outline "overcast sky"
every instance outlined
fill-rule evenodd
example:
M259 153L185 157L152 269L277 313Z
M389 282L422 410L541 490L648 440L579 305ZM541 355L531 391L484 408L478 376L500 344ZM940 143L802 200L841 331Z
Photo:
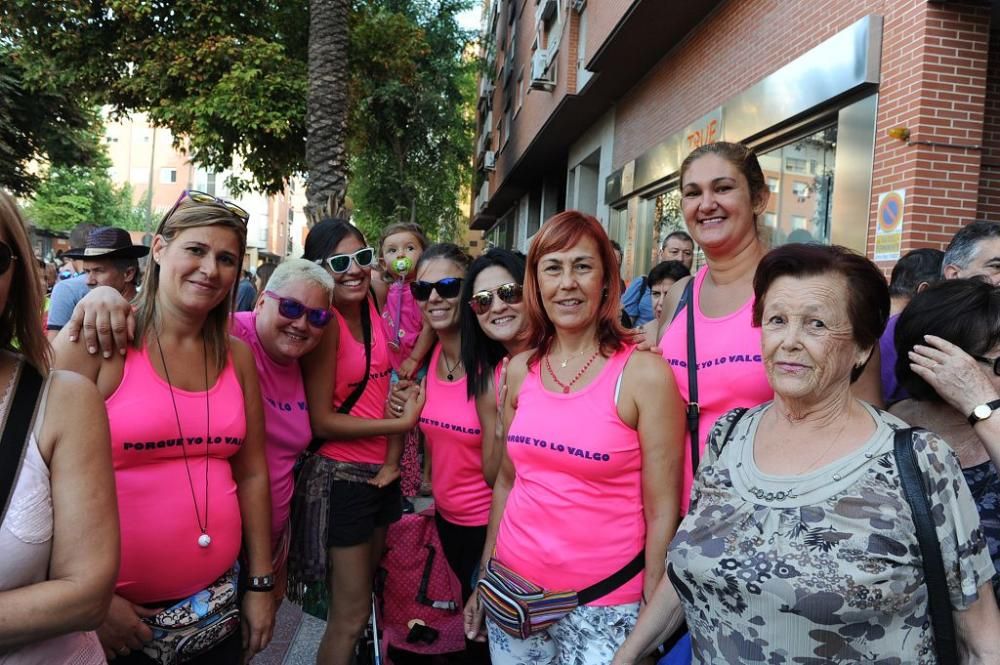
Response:
M458 20L461 27L467 29L479 30L480 26L482 14L482 6L478 1L473 8L458 15Z

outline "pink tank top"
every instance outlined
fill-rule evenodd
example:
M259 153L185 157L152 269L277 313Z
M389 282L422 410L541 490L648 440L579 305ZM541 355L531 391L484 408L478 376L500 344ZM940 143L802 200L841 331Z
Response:
M184 441L180 440L169 385L151 367L147 349L129 349L120 385L106 401L110 426L113 460L121 525L121 562L116 592L133 603L147 603L184 598L208 586L235 563L241 544L241 516L229 458L239 451L246 433L243 393L230 358L208 395L210 425L206 420L206 393L173 388ZM207 504L209 547L198 545L199 531L198 515L204 523ZM196 517L192 486L199 510ZM187 466L181 447L187 451Z
M265 449L271 486L272 546L278 552L288 524L293 487L293 467L298 457L308 445L312 436L301 369L298 362L282 365L274 361L265 351L257 334L255 312L236 312L232 317L230 332L248 344L253 353L258 374L265 419L266 445Z
M435 369L441 350L438 345L432 353L426 388L427 393L426 402L421 414L419 426L425 437L425 443L430 454L433 493L436 509L446 521L463 526L481 526L488 523L492 493L483 476L482 455L482 432L474 401L467 398L466 376L451 382L438 378Z
M378 323L378 314L373 303L368 301L372 318L372 338L371 363L368 382L364 392L350 411L351 416L380 420L384 415L386 400L389 395L391 367L384 330ZM335 408L342 404L355 389L363 377L365 365L365 344L356 340L349 329L345 320L337 310L332 310L339 329L339 339L333 402ZM361 439L327 441L319 450L320 455L343 462L382 464L386 455L387 440L385 435Z
M404 360L410 356L423 325L423 320L421 311L409 288L409 283L397 281L389 285L385 310L382 315L382 320L393 369L398 369Z
M611 575L628 563L645 547L645 529L641 481L641 451L637 432L621 421L616 404L616 386L634 347L626 347L612 356L592 382L577 392L566 394L550 392L542 386L538 364L530 368L519 392L517 409L508 432L507 451L517 473L499 527L496 545L496 558L533 582L549 590L581 590ZM637 602L641 597L643 573L639 573L630 581L591 604L605 606Z
M730 410L740 406L750 407L772 399L773 395L762 361L760 329L751 326L753 298L734 312L721 318L707 318L696 305L694 311L696 342L697 375L700 412L700 433L699 452L703 455L706 440L717 419ZM668 328L660 342L664 357L673 371L678 388L685 403L689 398L687 359L687 311L681 310ZM690 435L685 433L685 461L681 502L682 515L687 513L693 480ZM699 303L701 287L708 273L708 268L702 268L695 277L692 298L693 303Z

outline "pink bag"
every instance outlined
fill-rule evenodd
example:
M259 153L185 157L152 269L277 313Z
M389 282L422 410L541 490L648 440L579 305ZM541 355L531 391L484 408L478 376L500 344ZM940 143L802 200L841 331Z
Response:
M419 654L438 654L459 651L465 648L462 612L461 586L445 558L436 529L433 507L418 514L405 515L388 529L386 549L381 565L385 572L382 606L383 645ZM410 631L410 622L417 618L439 635L430 644L407 642L406 638Z

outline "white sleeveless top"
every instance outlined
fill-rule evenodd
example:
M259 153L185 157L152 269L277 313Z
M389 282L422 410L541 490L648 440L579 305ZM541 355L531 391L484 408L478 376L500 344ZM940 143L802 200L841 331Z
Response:
M48 577L53 535L53 514L49 470L39 450L37 438L43 418L37 418L26 447L24 459L15 486L7 513L0 527L0 591L16 589L45 581ZM106 663L103 650L94 632L77 632L23 645L7 651L0 649L0 665L96 665ZM37 414L44 414L49 384L46 378ZM4 399L3 409L7 408L13 392L13 385Z

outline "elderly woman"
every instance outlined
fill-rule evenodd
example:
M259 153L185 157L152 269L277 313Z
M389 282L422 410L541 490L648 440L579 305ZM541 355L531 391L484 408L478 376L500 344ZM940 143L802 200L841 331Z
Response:
M936 663L934 637L929 620L925 575L911 510L902 492L893 448L894 431L906 424L852 396L851 385L862 374L888 318L889 298L884 278L874 264L844 248L789 244L766 255L754 279L753 323L761 329L763 360L775 399L746 412L732 411L716 424L692 493L691 507L669 548L668 573L614 663L632 663L655 646L661 634L687 617L695 662L859 662ZM952 451L937 435L922 430L914 434L913 447L930 495L963 662L997 662L1000 619L989 582L994 572L981 532L975 508Z
M35 419L25 424L29 436L10 442L14 455L5 454L0 469L0 521L0 664L71 663L93 665L105 662L104 652L93 630L101 624L108 610L118 565L118 525L107 421L100 396L93 384L70 372L48 372L50 351L40 324L42 293L24 222L13 200L0 191L0 348L0 385L5 386L0 405L6 427L13 427L19 416L27 419L38 404ZM14 396L34 383L38 390L17 414L11 411ZM12 350L12 340L17 339L17 351Z
M56 344L56 366L77 370L96 383L104 398L108 415L122 537L120 570L111 609L98 634L109 658L128 663L150 663L176 655L194 663L214 664L237 663L263 649L270 639L274 616L270 531L270 499L259 381L250 349L227 334L230 306L245 248L247 213L232 203L204 193L186 191L157 227L136 312L136 333L125 354L100 358L68 340L69 331L61 332ZM179 616L212 616L219 620L212 631L189 626L177 631L170 629ZM236 591L240 552L245 552L246 595L238 602Z
M1000 289L983 280L947 280L916 295L899 317L894 337L899 352L896 372L902 386L912 397L896 403L889 411L910 424L931 430L943 437L955 451L982 521L982 526L995 567L1000 571L1000 475L987 447L999 450L1000 437L991 434L990 426L996 426L993 410L1000 408L1000 364L995 360L1000 354ZM994 590L1000 593L1000 577L994 577Z
M682 404L664 361L651 354L635 353L618 321L620 286L612 246L596 218L569 210L548 220L532 243L527 260L524 294L531 350L517 355L510 363L505 413L507 451L494 486L493 501L482 562L487 582L499 575L520 577L550 593L598 588L549 626L525 626L526 635L487 617L492 662L496 665L568 662L590 664L607 663L634 624L643 593L649 597L663 573L666 542L675 527L678 513L676 484L681 461ZM473 637L480 629L483 605L472 601L466 607L466 629Z

